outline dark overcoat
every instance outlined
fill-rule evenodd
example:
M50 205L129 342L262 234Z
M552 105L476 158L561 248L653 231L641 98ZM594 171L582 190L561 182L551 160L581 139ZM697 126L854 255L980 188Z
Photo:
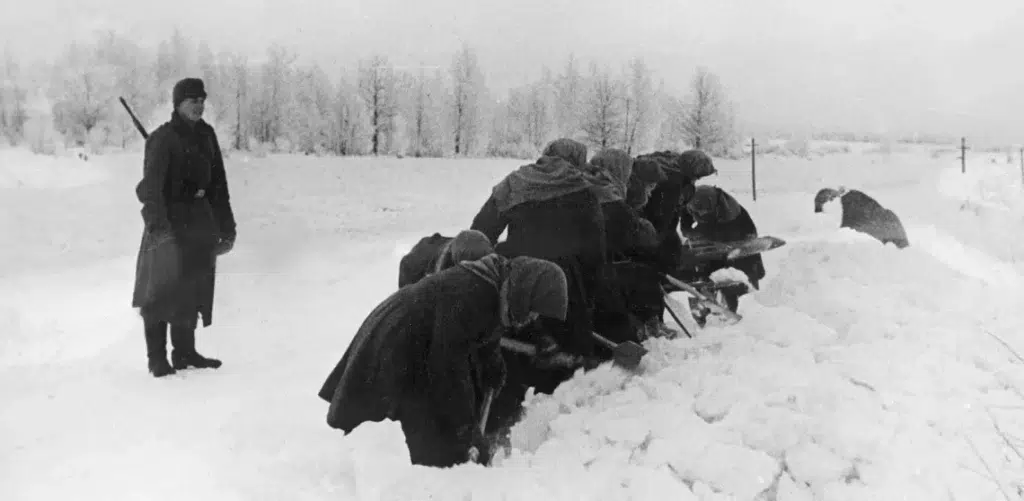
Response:
M902 249L910 245L906 232L898 216L891 210L884 207L873 198L859 190L849 190L841 195L842 214L841 227L850 229L867 234L884 244L891 243Z
M758 236L757 228L751 217L745 208L740 207L739 214L735 219L727 222L711 222L697 223L690 232L692 237L701 240L717 242L737 242ZM758 289L760 280L764 278L766 274L762 254L757 254L730 261L726 260L709 261L705 269L709 273L725 268L732 267L745 273L754 287Z
M438 233L422 238L399 261L399 270L398 287L400 288L419 281L429 274L435 268L445 246L455 239L452 237L444 236Z
M235 241L236 225L231 205L223 159L216 134L210 125L201 120L192 125L173 112L172 118L154 131L146 141L143 177L136 187L137 198L142 204L141 214L145 225L137 260L132 306L139 308L144 317L194 329L200 315L206 327L212 323L216 260L215 250L221 240Z
M329 426L349 433L362 423L391 419L401 422L413 463L431 466L449 466L465 461L468 450L480 437L473 432L481 418L482 398L487 388L495 389L504 378L504 366L500 352L500 293L496 287L463 267L455 266L398 289L371 312L359 328L344 354L321 387L318 396L330 404L327 416Z
M595 296L600 285L601 273L607 256L603 214L596 194L590 188L578 191L547 200L536 200L519 204L504 212L498 210L493 196L487 200L473 220L471 228L482 232L494 243L497 253L510 258L526 256L548 260L559 265L565 272L569 289L569 303L566 322L551 322L564 325L564 329L556 337L563 348L572 353L591 356L597 345L590 334L594 327L591 313ZM497 244L497 239L508 228L506 241Z

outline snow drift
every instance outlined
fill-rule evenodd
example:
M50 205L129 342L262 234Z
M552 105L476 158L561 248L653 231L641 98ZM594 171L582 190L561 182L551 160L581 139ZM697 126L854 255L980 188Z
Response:
M423 235L458 230L453 220L468 221L494 179L516 162L490 162L484 167L451 161L314 159L273 155L238 165L230 173L239 224L239 244L220 269L217 325L198 333L198 344L226 360L218 372L187 371L160 381L146 376L140 326L128 308L138 209L130 194L112 200L97 195L130 189L131 180L101 175L63 184L67 196L47 199L59 206L21 212L28 226L45 211L91 214L113 229L129 228L88 266L40 275L17 259L7 261L0 287L0 323L6 342L0 364L0 448L0 496L4 499L178 499L184 477L190 499L468 499L717 500L1012 499L1024 496L1024 460L1019 453L1024 424L1024 346L1018 269L995 251L1002 237L964 238L976 222L1007 217L1004 211L978 212L957 220L936 208L960 213L950 174L869 190L903 217L914 246L900 251L815 217L809 204L820 181L774 179L778 187L807 185L796 192L775 191L753 203L744 198L762 233L784 237L789 244L764 255L769 274L759 291L741 299L741 323L701 330L696 339L650 339L641 375L606 366L578 376L551 395L530 396L526 418L514 428L512 444L489 469L471 464L443 471L411 466L398 423L366 424L345 437L325 425L326 406L314 393L368 311L394 289L398 257ZM19 166L0 165L0 179L25 179L24 171L59 172L40 158L18 157ZM137 169L138 155L91 157L97 173ZM62 234L71 255L84 258L79 246L96 240L96 227L87 232ZM996 171L978 171L973 183L1000 186ZM1012 206L1012 191L986 194L990 203ZM0 208L9 209L30 199L0 196ZM743 188L747 179L724 180L725 189ZM0 190L16 196L22 185L3 183Z

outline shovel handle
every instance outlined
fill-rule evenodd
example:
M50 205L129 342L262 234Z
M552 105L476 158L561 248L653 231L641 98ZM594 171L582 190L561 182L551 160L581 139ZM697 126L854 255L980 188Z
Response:
M481 412L481 420L479 424L479 430L481 435L485 434L486 425L489 418L489 414L494 397L495 391L494 389L488 389L484 397Z
M713 309L734 321L738 321L742 319L742 317L728 309L723 307L700 292L692 286L667 274L663 274L664 278L671 284L696 297L709 305L713 305Z
M614 350L620 345L600 335L595 332L591 332L591 334L594 338L596 340L603 345L608 348Z
M504 349L529 356L535 356L538 350L534 345L520 341L503 337L500 339L500 346ZM552 363L558 365L566 367L571 367L578 366L582 361L582 357L570 355L565 353L555 353L552 358Z

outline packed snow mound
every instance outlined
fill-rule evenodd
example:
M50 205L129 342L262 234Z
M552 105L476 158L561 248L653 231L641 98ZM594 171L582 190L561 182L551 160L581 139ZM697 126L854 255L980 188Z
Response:
M10 149L0 149L0 188L69 189L100 183L109 177L109 173L94 162L88 162L74 156L50 156L36 155L27 149L12 148Z
M553 395L529 395L524 419L512 429L512 448L498 455L491 469L470 465L440 471L403 466L402 482L386 482L380 499L527 499L774 499L947 499L1000 499L999 485L977 473L992 469L1003 482L1024 481L1024 461L1010 453L996 431L991 409L1021 401L1013 392L1024 388L1024 368L1012 365L1007 351L981 330L1013 340L1018 314L1009 319L996 291L979 279L974 281L921 252L901 250L870 240L841 240L794 243L777 278L744 303L744 321L736 325L706 329L695 339L651 339L640 375L626 372L608 364L563 384Z

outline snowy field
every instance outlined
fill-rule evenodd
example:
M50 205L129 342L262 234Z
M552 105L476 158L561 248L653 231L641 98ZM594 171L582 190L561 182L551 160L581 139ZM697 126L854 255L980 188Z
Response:
M160 380L147 375L141 322L129 306L141 221L133 189L141 173L140 153L77 158L43 158L16 151L0 151L0 396L0 500L499 500L971 500L1024 500L1024 359L1024 312L1020 312L1024 251L1024 199L1018 167L997 156L972 155L965 177L954 155L931 155L926 147L884 153L855 147L851 152L804 158L758 158L758 201L750 200L749 160L717 161L721 174L707 181L732 190L751 212L762 233L782 237L790 244L764 255L769 274L760 291L742 299L740 324L703 330L695 340L652 340L640 376L603 366L529 402L528 416L513 432L514 450L487 469L474 465L439 471L410 465L398 424L363 425L348 438L325 425L326 406L315 393L367 312L397 286L397 250L436 230L449 234L468 225L492 184L522 162L508 160L343 159L284 156L228 158L228 172L240 235L234 251L220 261L214 326L196 333L200 352L225 360L220 371L184 371ZM816 189L840 184L864 190L901 215L913 247L900 251L837 227L837 219L812 213Z

